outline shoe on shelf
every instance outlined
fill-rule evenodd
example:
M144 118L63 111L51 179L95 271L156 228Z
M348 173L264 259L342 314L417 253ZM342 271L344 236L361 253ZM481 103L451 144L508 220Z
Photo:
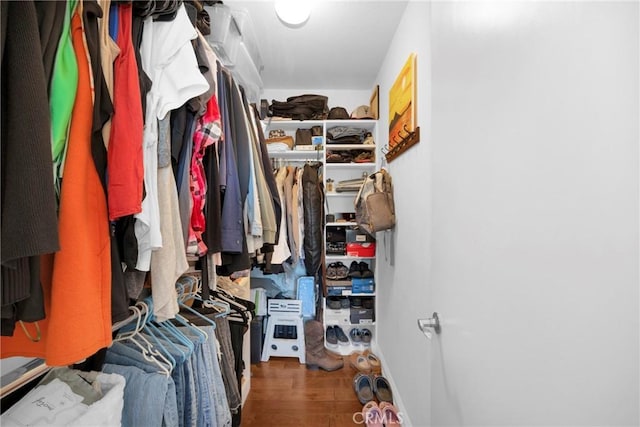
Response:
M341 309L342 307L341 297L333 296L329 296L326 300L327 307L330 309L337 310Z
M337 338L337 342L341 345L347 345L349 344L349 340L348 338L340 326L336 325L332 328L335 332Z
M362 300L362 304L363 308L368 309L373 309L374 307L374 298L372 297L363 297Z
M360 297L351 297L350 302L351 309L352 308L362 308L362 298Z
M375 375L373 379L373 387L374 393L379 402L388 402L393 403L393 399L392 394L391 387L388 381L385 377L379 375Z
M374 397L373 388L372 378L368 375L361 373L355 375L353 382L353 386L357 397L361 404L365 405L369 402L373 401Z
M348 309L350 306L350 301L348 297L341 297L340 302L342 310L343 309Z
M331 263L327 266L326 271L326 278L329 280L336 280L337 271L336 268L336 263Z
M361 275L357 277L367 278L371 278L374 277L374 273L370 270L369 266L366 262L362 261L358 264L357 268L359 269L360 274Z
M326 327L326 339L327 345L331 348L336 348L338 347L338 343L337 334L335 330L334 326L330 325Z
M363 328L361 331L361 336L363 344L370 344L372 339L372 334L370 330L366 328Z
M343 280L348 278L349 268L339 261L335 263L335 280Z
M358 328L352 328L349 333L349 335L351 339L352 344L357 345L361 344L362 340L361 335L361 330Z
M353 278L358 278L363 277L361 267L358 261L352 261L349 268L348 277Z

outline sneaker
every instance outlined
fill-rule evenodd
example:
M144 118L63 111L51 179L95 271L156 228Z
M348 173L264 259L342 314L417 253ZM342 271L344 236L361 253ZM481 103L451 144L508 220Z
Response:
M356 261L352 261L352 262L349 268L348 277L353 278L358 278L363 277L362 275L361 268L360 264Z
M359 328L353 328L349 333L351 340L354 345L360 344L362 340L361 337L361 332Z
M330 280L336 280L337 275L336 277L337 272L336 267L336 263L331 263L327 266L326 271L326 278Z
M349 297L342 297L340 300L341 308L344 309L348 309L350 306L350 302Z
M337 340L340 345L349 345L349 340L345 333L344 332L341 327L336 325L333 328L337 337Z
M326 331L326 339L327 345L331 348L336 348L338 345L338 341L336 332L334 326L327 326Z
M351 308L362 308L362 298L360 297L351 297L350 305L351 303Z
M329 309L340 310L342 305L341 301L341 297L329 296L326 301L327 306Z
M365 262L361 261L358 265L357 267L361 275L357 277L367 278L371 278L375 276L374 275L373 272L369 269L369 265Z
M364 309L373 309L374 307L374 299L371 297L363 297L362 300L362 305Z
M335 280L343 280L348 278L349 269L341 262L339 261L335 263L335 272L336 272L335 276Z
M363 343L366 344L370 344L372 339L372 334L370 330L366 328L365 328L361 330L361 338Z

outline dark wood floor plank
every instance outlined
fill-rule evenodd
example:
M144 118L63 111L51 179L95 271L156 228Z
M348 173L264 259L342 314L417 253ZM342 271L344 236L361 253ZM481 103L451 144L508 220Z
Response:
M301 365L297 358L271 358L270 361L252 365L251 390L242 414L242 427L258 426L263 427L289 426L308 427L341 427L361 425L362 418L358 414L362 408L353 390L352 381L358 371L346 364L344 368L333 372L306 369L306 365Z

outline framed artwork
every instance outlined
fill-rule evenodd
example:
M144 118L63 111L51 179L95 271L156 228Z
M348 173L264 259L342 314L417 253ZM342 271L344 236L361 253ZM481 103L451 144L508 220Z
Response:
M379 118L379 85L376 85L374 89L370 98L370 111L373 116L373 119L378 120Z
M411 146L419 141L419 128L416 122L417 113L416 96L417 92L416 69L416 55L412 52L397 77L389 92L389 126L388 145L385 155L388 161L391 161Z

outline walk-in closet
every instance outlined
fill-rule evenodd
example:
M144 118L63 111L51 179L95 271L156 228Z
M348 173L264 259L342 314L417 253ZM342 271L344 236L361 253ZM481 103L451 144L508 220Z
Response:
M0 426L208 427L485 426L640 426L640 35L640 2L632 1L274 0L1 0L0 5Z

